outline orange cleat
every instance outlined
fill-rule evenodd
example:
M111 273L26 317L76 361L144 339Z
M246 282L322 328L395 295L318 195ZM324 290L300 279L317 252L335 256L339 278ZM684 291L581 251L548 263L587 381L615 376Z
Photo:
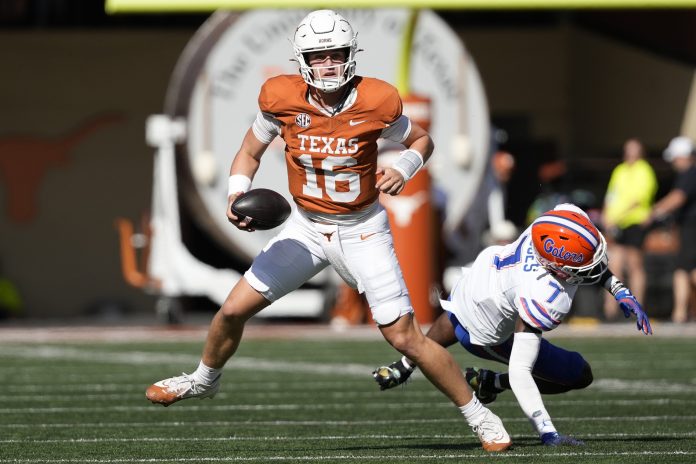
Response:
M490 452L498 452L507 450L512 446L512 442L499 417L489 410L488 410L479 424L472 427L473 431L477 434L484 450Z
M211 385L205 385L196 382L191 375L183 374L182 375L162 380L150 386L146 391L146 395L147 399L156 404L161 404L165 407L184 399L193 398L213 398L218 391L220 386L220 375L215 379Z

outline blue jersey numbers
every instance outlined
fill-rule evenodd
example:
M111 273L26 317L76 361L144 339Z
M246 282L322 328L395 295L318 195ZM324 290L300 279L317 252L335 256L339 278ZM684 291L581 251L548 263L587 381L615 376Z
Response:
M550 281L548 282L552 289L553 289L551 294L547 300L545 301L548 303L552 303L558 296L563 290L556 282Z
M526 248L524 256L524 262L523 271L528 272L534 271L540 265L534 254L532 247L531 240ZM527 241L526 238L523 243Z
M498 254L494 257L493 264L496 269L500 270L505 268L514 266L520 263L523 263L523 271L530 272L540 266L540 265L533 252L531 242L525 246L529 237L525 237L520 241L513 254L501 258Z

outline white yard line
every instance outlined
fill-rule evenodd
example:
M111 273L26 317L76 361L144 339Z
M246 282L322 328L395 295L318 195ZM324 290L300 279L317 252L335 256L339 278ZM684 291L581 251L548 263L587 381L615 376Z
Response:
M204 341L212 314L209 318L200 318L197 324L170 327L152 324L148 322L144 325L97 325L77 322L68 326L51 326L38 321L33 325L27 322L20 325L0 327L0 341L18 343L73 342L102 341L121 342ZM351 340L381 340L382 336L376 326L366 325L336 329L327 324L259 324L248 324L245 330L245 338L270 339ZM632 337L640 336L633 320L627 320L621 323L584 325L572 323L564 324L544 336L551 338L587 338ZM692 338L696 337L696 323L674 324L670 322L652 321L654 337L676 338L681 337Z
M142 383L124 382L93 383L95 376L88 376L70 375L69 379L75 383L59 383L55 382L45 383L39 383L39 380L33 377L22 378L22 383L17 382L18 378L14 376L10 379L14 383L6 382L2 384L2 391L10 393L20 392L34 392L45 394L49 385L52 392L115 392L127 390L140 390L148 385L152 379ZM286 391L297 391L338 389L351 385L351 382L363 382L365 378L344 379L333 381L319 381L314 378L305 382L291 381L281 382L263 381L263 388L260 388L259 381L247 382L232 378L235 374L231 373L224 385L223 389L227 388L235 392L252 392L281 390Z
M94 393L90 394L80 393L56 395L57 394L45 395L45 386L41 391L43 395L8 395L0 397L0 404L6 403L29 402L35 403L80 402L130 401L141 398L143 392L139 389L128 388L129 393L114 394ZM696 399L665 398L643 399L611 399L605 398L596 400L579 399L573 400L547 399L543 402L548 406L622 406L631 407L645 405L668 406L696 405ZM318 391L294 391L272 392L260 391L239 391L233 388L229 393L219 392L216 396L216 400L235 399L278 399L291 398L298 399L302 398L315 399ZM366 393L362 391L350 392L341 391L334 394L335 398L343 401L348 398L365 398ZM442 394L436 390L418 392L418 398L431 398L442 399ZM512 400L498 400L494 403L496 407L518 407L518 402ZM327 393L327 400L333 395ZM421 403L426 406L434 403ZM119 390L124 390L122 385ZM9 392L5 388L5 394Z
M369 425L409 424L428 423L462 423L462 419L457 417L448 419L426 419L422 418L406 419L371 420L289 420L261 421L244 420L236 421L179 421L147 422L93 422L57 423L10 423L0 422L0 428L23 427L50 428L73 428L77 427L110 428L123 426L136 428L143 427L147 428L164 427L189 427L210 426L217 427L247 425L268 426L324 426ZM658 416L623 416L553 417L554 422L568 421L573 422L590 422L594 421L609 422L618 420L640 422L673 421L696 421L696 415L681 416L677 415L660 415ZM522 422L527 423L528 419L521 417L505 418L505 422ZM183 409L179 412L187 413L191 411L196 407ZM82 408L86 412L95 410L92 408ZM61 408L71 412L77 412L70 408ZM23 411L26 409L16 409L16 411Z
M199 355L142 352L144 351L112 351L84 350L70 347L50 346L18 346L8 345L0 349L0 358L23 359L55 359L75 361L133 365L168 365L175 364L187 367L196 366L199 360ZM369 374L376 366L364 364L344 363L340 364L304 362L245 357L239 356L231 359L225 369L251 370L255 371L334 375L338 365L342 376L369 379ZM589 391L608 392L634 392L662 394L677 393L696 393L696 380L688 384L679 383L664 379L631 380L613 379L598 379L589 387ZM422 379L421 373L415 373L412 380ZM316 386L316 381L307 383Z
M170 365L175 364L187 367L195 367L200 359L200 354L196 355L146 352L138 351L110 351L86 350L68 347L42 346L11 346L2 346L0 353L0 358L25 359L54 359L130 365ZM283 360L276 361L266 359L237 356L228 361L226 368L262 371L320 374L335 375L337 364L327 363L294 362ZM341 363L340 368L341 375L366 377L377 366L346 363Z
M375 456L340 454L336 455L312 456L308 455L300 456L273 456L241 457L237 456L221 457L169 458L130 458L96 459L85 458L75 459L0 459L0 463L16 464L43 463L51 464L76 463L92 464L141 463L181 462L258 462L281 461L327 461L331 462L348 460L359 461L385 461L384 455ZM475 458L489 460L496 458L505 459L528 458L548 458L621 457L640 457L655 456L659 457L672 456L694 456L696 451L669 451L599 452L573 452L525 453L507 452L494 454L468 453L417 455L397 455L390 453L388 457L389 462L400 460L411 462L419 460L457 460Z
M443 439L460 440L464 438L462 434L362 434L354 435L282 436L234 436L212 437L149 437L127 438L85 438L45 439L0 439L0 444L22 443L27 444L63 444L68 443L73 444L151 442L214 442L255 441L278 442L303 440L324 441L359 440L381 440L390 439L399 440L416 439L420 440L427 439ZM696 432L690 432L680 432L668 433L662 432L640 433L609 433L579 434L578 438L615 438L636 439L652 437L673 438L696 437ZM538 435L523 434L513 436L517 439L536 439Z

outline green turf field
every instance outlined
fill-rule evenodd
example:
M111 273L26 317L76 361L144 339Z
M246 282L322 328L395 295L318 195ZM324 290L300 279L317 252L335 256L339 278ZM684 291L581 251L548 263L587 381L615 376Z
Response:
M3 394L0 398L0 463L180 463L252 462L259 463L304 462L351 463L535 462L560 463L696 462L696 339L644 337L637 335L625 339L553 340L583 353L593 366L595 383L584 391L544 397L558 430L585 439L586 447L547 449L540 444L509 391L499 397L491 408L502 418L515 443L512 451L494 457L484 452L458 412L419 374L404 388L379 393L369 374L372 367L395 359L394 352L382 341L249 340L243 343L237 358L227 366L222 389L214 400L190 400L165 408L147 403L143 393L149 383L196 367L202 343L9 344L0 342L0 373ZM473 359L460 348L451 349L462 366L471 365Z

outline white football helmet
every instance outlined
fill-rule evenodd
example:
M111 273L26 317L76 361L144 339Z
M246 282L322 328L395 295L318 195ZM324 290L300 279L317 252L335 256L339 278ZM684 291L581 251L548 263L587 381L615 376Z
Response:
M307 84L326 92L333 92L339 89L351 80L355 74L356 63L354 58L357 51L357 37L348 21L339 14L331 10L318 10L310 13L301 21L294 34L293 41L294 54L300 66L300 73ZM314 51L333 50L346 49L346 62L340 65L311 67L306 60L306 54ZM318 69L337 68L336 77L321 78Z

